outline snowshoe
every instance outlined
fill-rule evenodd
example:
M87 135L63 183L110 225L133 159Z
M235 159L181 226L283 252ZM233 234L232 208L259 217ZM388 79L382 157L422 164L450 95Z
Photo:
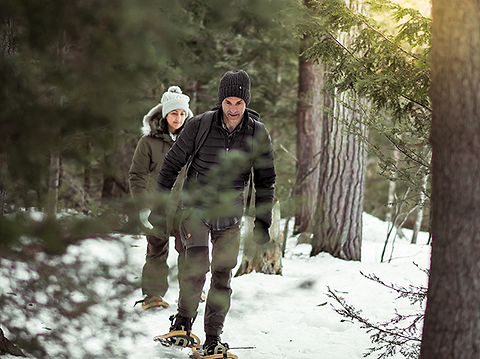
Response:
M237 356L233 354L228 352L229 347L227 343L222 343L219 336L215 336L207 335L206 340L202 348L192 348L192 352L196 358L212 359L221 358L237 358Z
M142 309L147 310L145 309L156 308L168 308L169 304L165 301L164 301L162 297L152 296L147 296L143 299L135 302L134 306L135 306L140 303L142 304Z
M229 352L220 353L218 354L214 354L210 355L206 354L203 348L194 347L190 348L192 349L193 358L198 359L224 359L222 358L238 359L238 356Z
M182 330L176 330L165 334L157 336L153 338L155 341L159 341L163 346L169 347L173 346L182 347L188 347L195 348L200 346L200 339L195 335L189 332Z
M182 315L176 314L178 315L173 315L169 318L171 322L170 332L166 334L154 337L154 341L159 341L162 345L166 346L189 347L199 347L200 343L200 339L195 335L191 333L191 330L194 319L181 316Z

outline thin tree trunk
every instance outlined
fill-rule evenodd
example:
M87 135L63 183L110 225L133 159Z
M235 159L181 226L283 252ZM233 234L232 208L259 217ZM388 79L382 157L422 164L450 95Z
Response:
M92 166L88 165L84 168L84 187L82 204L82 208L87 211L87 207L89 195L91 187L91 167Z
M50 158L50 167L49 184L47 204L47 215L51 217L55 216L57 214L58 192L59 187L60 167L60 157L59 153L55 151L51 151Z
M387 203L389 209L386 214L386 221L388 222L392 222L393 214L396 210L395 209L395 201L396 185L396 181L392 180L389 181L388 196L388 205ZM393 153L395 162L398 163L400 155L399 151L395 149L394 148Z
M0 188L0 216L3 216L4 214L5 201L6 195L6 190L2 188L1 190Z
M14 21L10 19L3 19L3 33L0 33L0 40L4 55L7 56L11 55L15 53L14 42L13 43L14 35ZM7 163L6 154L2 154L0 158L0 215L3 216L4 212L6 196L6 187L7 189L6 181Z
M388 196L387 202L388 208L386 215L387 228L387 232L381 257L381 262L383 262L386 251L391 235L394 231L396 221L398 216L401 212L402 205L395 200L396 196L396 181L390 179L389 183ZM400 156L400 152L394 148L393 153L395 162L398 163ZM396 230L395 232L395 237L396 235Z
M0 154L0 215L4 215L6 197L7 179L7 155L5 154Z
M420 359L478 359L480 354L480 164L480 3L476 0L433 0L432 15L433 20L431 58L431 96L433 113L431 131L432 159L432 251L427 303Z
M415 221L413 228L413 232L411 242L411 244L416 244L417 242L418 235L421 230L421 225L422 227L424 209L425 193L427 185L428 179L428 174L423 176L423 182L422 187L423 191L420 194L420 202L417 206L416 220Z
M90 162L89 162L85 164L84 169L83 188L81 208L84 213L87 213L89 208L89 201L91 194L92 170L92 166ZM92 145L90 143L86 145L87 151L90 155Z

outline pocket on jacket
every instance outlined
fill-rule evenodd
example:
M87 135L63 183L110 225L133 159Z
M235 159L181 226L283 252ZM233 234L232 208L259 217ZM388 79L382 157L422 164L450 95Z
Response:
M180 229L181 238L183 246L188 249L188 248L200 246L208 246L209 229L201 219L190 209L184 209L182 213Z

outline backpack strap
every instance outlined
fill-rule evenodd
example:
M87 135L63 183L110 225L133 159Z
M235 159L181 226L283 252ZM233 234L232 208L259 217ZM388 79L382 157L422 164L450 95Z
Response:
M207 111L201 116L199 128L195 138L195 147L193 152L185 166L185 177L187 174L190 166L194 158L205 141L207 137L213 121L213 117L216 111Z
M191 160L198 152L198 151L204 143L206 139L210 129L213 121L213 117L216 111L206 111L202 116L200 123L199 129L195 138L195 149L191 157Z
M245 213L247 216L250 215L250 207L253 189L253 155L254 153L253 146L255 143L255 139L256 131L255 131L258 125L258 121L254 119L253 133L252 138L253 136L252 149L252 155L250 172L249 179L248 192L246 200L245 209Z

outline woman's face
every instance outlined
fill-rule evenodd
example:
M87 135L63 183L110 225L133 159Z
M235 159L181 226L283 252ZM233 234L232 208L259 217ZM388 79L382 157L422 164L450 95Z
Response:
M177 109L168 113L166 117L168 125L168 128L171 133L175 133L184 123L186 118L186 112L182 109Z

